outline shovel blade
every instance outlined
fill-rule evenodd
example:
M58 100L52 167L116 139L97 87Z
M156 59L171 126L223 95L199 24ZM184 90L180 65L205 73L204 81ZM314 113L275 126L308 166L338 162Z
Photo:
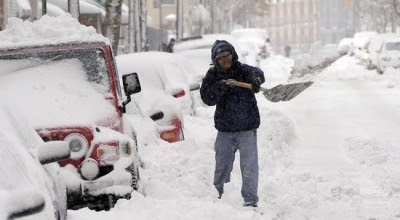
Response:
M313 82L309 81L307 82L302 82L298 83L286 84L282 85L282 84L276 86L270 89L263 90L263 94L269 101L274 102L284 101L288 101L292 99L309 87L309 86L313 84Z

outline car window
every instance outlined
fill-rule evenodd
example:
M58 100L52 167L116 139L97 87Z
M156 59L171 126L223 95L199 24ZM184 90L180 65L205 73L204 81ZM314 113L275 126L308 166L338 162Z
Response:
M390 43L386 43L386 50L395 50L400 51L400 42L388 42Z
M43 127L74 126L78 124L103 123L105 118L114 118L118 117L111 99L113 94L109 92L110 88L108 77L102 59L97 57L101 53L97 53L95 49L91 51L78 51L78 53L65 53L56 55L47 53L34 56L22 55L7 57L0 57L0 65L13 63L15 67L21 62L25 68L12 72L0 73L0 95L3 101L9 102L26 115L31 124L36 128Z
M91 83L96 90L104 95L111 91L110 81L106 64L103 51L96 49L90 50L86 49L84 50L58 51L54 52L47 52L28 54L23 54L4 56L0 57L0 67L1 65L0 75L6 74L22 70L50 64L56 62L70 60L77 60L80 64L86 74L87 81ZM53 73L57 75L57 72Z

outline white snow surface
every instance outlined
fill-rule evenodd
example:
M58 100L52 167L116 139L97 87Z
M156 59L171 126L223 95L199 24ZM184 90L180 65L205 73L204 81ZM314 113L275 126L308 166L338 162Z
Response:
M0 49L26 46L26 47L46 44L50 45L70 43L73 42L103 42L109 45L109 40L100 34L97 34L95 28L82 25L74 18L69 14L65 14L55 17L51 17L47 15L42 16L39 20L33 22L27 21L17 18L9 18L7 26L5 30L0 32Z
M241 180L238 153L236 157L231 182L225 185L225 193L221 199L217 199L217 193L212 184L215 163L213 146L217 132L213 126L213 114L216 107L198 107L196 116L185 115L185 141L175 143L155 142L146 146L138 146L143 166L141 170L141 189L137 192L133 192L131 200L120 200L112 210L107 212L95 212L85 208L77 211L68 211L69 219L171 219L397 219L400 215L400 162L399 151L400 137L398 133L400 126L400 71L391 69L382 76L359 65L353 57L344 56L323 72L312 77L314 84L300 95L289 102L270 103L259 93L257 97L261 118L261 124L258 130L258 143L260 174L258 190L260 199L258 208L247 208L242 206L243 202L240 192ZM282 57L273 57L260 64L267 76L266 88L282 82L293 63Z
M258 208L242 207L243 200L240 194L241 180L238 153L235 161L230 183L225 185L225 192L222 199L217 199L217 193L212 184L215 163L214 156L214 143L217 132L214 127L213 118L215 107L198 106L195 116L184 115L185 127L185 140L177 143L167 143L138 130L139 150L142 164L140 190L132 192L131 200L119 200L114 208L109 211L96 212L86 208L75 211L68 210L68 220L94 219L98 220L121 219L273 219L393 219L400 218L400 135L400 70L388 69L382 76L359 65L354 57L344 56L321 73L308 77L315 82L311 87L289 102L270 103L260 94L256 94L261 117L261 124L258 130L258 149L260 173L258 190L260 199ZM69 16L62 16L52 19L45 16L40 20L31 24L17 20L12 21L9 29L0 33L0 47L9 46L26 41L26 45L32 45L32 41L41 41L42 36L50 37L42 43L57 41L65 29L76 27L64 21L73 19ZM267 82L262 86L269 87L284 82L293 62L282 57L271 57L261 63ZM79 26L70 37L76 40L85 40L86 32L95 33L88 29L81 32ZM154 141L146 141L146 146L140 145L141 140L154 138ZM143 127L149 130L154 129L143 120ZM123 183L126 172L117 174ZM37 25L38 31L30 31L32 25ZM0 123L1 130L7 130L8 126ZM123 166L128 161L122 160L116 166ZM46 87L38 87L38 92ZM5 96L0 96L3 104ZM139 123L132 118L131 123ZM60 32L52 32L59 28ZM47 26L41 23L52 24Z

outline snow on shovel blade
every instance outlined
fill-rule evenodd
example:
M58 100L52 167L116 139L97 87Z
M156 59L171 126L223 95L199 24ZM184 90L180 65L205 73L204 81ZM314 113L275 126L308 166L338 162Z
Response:
M314 83L310 81L307 82L302 82L298 83L286 84L283 85L281 84L269 89L260 88L260 89L263 93L263 94L269 101L274 102L284 101L288 101L292 99L302 92L311 85Z
M274 102L284 101L288 101L292 99L303 91L311 85L314 83L312 81L308 81L306 82L295 83L289 84L281 84L270 89L260 87L260 90L267 99L268 100ZM248 83L240 82L233 79L228 79L224 81L229 85L231 85L249 89L252 89L252 85Z

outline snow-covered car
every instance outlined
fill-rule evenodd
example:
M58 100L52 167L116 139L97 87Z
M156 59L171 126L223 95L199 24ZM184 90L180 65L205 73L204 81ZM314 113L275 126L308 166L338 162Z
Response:
M250 65L259 67L260 63L260 60L265 58L268 56L264 53L270 52L269 38L266 30L257 28L246 28L244 29L237 29L232 31L231 34L236 41L240 48L240 50L243 56L246 57L246 63Z
M369 57L368 55L367 63L366 67L369 69L373 69L377 67L378 63L378 59L384 43L385 41L386 40L392 38L398 37L400 36L392 33L384 33L382 34L378 34L372 37L371 37L367 52L368 52Z
M400 68L400 38L390 38L392 39L387 39L382 46L382 48L378 56L377 69L378 73L382 74L387 68L391 67L396 68Z
M344 48L344 47L348 48L349 52L350 55L354 55L352 50L353 46L353 38L342 38L339 42L337 46L337 49Z
M14 109L7 107L1 103L0 110L0 150L1 148L0 159L1 163L0 170L0 219L13 219L16 217L26 216L24 219L56 219L65 220L67 215L67 207L66 186L62 180L60 173L60 166L56 163L70 157L70 150L68 144L62 141L52 142L45 143L28 123L21 116L14 113Z
M124 123L124 111L131 95L140 91L140 85L137 77L133 74L124 77L124 88L127 92L128 98L123 99L118 75L114 59L108 39L96 33L94 28L80 25L78 21L69 15L65 15L57 17L44 16L39 20L32 23L10 19L8 27L13 31L3 30L0 34L0 97L10 103L26 117L44 141L54 141L63 140L69 143L71 151L71 159L61 162L63 168L68 189L68 207L74 209L86 206L97 209L110 209L118 198L130 198L131 192L138 188L139 174L139 158L137 146L134 140L137 136L129 123Z
M196 76L202 78L204 77L207 71L212 63L211 56L211 51L212 47L216 40L225 40L231 43L235 48L237 52L239 57L239 61L246 63L245 57L243 57L239 46L231 35L225 34L207 34L202 36L191 39L176 42L174 49L174 53L181 55L189 59L191 63L195 66L194 70L196 71Z
M138 109L144 116L152 115L156 112L163 112L164 116L161 120L156 120L157 126L161 139L170 142L174 142L184 140L183 125L183 119L182 114L193 114L193 98L191 94L191 90L196 89L200 86L190 82L195 78L187 72L191 70L186 65L191 65L184 58L174 54L162 52L144 52L140 53L136 53L120 55L116 57L118 69L121 74L132 72L136 72L141 78L141 85L142 91L134 97L134 101L137 105L137 110L132 106L127 110L132 113L137 114Z
M355 57L359 59L362 63L366 64L369 57L368 50L369 44L371 40L372 37L377 35L377 33L375 32L358 32L354 34L352 47L351 50Z

